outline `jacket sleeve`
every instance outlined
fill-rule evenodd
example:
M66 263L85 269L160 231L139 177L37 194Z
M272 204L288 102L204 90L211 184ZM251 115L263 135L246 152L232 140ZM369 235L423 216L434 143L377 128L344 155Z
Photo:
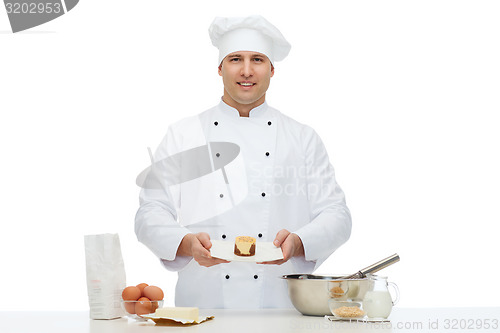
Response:
M296 261L295 265L309 267L314 262L314 270L318 268L332 253L349 239L351 232L352 225L350 211L346 205L344 193L336 182L333 166L330 164L327 152L320 138L315 131L309 127L305 127L302 133L302 139L305 158L305 172L307 179L307 194L309 205L311 221L307 224L294 232L301 238L304 248L306 262L302 263Z
M143 186L140 193L140 206L136 214L135 221L135 231L138 241L142 243L152 251L161 261L166 268L173 271L177 271L181 269L191 261L192 257L176 257L177 250L184 236L190 232L187 228L181 226L177 220L177 208L180 203L180 192L174 187L169 186L163 181L168 177L162 176L164 169L160 168L157 171L157 180L162 183L161 189L153 188L150 186ZM164 160L176 152L178 143L170 127L166 135L160 144L155 154L155 163Z

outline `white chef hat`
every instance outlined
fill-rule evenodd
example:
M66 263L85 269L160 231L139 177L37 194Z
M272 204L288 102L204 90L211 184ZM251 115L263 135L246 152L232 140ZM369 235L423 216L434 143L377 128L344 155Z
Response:
M209 34L213 45L219 49L219 65L228 54L238 51L253 51L261 53L267 56L272 63L283 60L289 53L291 46L277 28L260 15L254 15L246 17L216 17L209 28Z

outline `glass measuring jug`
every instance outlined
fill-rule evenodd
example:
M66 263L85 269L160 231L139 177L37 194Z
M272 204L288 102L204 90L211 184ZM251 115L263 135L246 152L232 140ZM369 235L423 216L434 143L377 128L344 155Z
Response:
M363 309L367 317L371 319L387 319L392 311L392 307L399 301L399 290L396 284L392 282L388 282L386 277L374 275L368 275L369 281L369 288L364 297L363 302ZM395 295L394 301L391 294L389 291L389 287L393 288Z

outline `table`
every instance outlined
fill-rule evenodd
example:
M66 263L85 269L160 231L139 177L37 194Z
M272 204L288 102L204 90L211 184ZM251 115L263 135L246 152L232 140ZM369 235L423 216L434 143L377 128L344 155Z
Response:
M149 333L180 332L221 333L300 332L347 332L351 333L368 332L500 332L500 307L486 308L399 308L395 307L389 319L391 323L332 322L323 317L304 316L293 309L277 309L243 310L216 309L210 310L200 309L200 315L215 315L213 320L197 325L186 327L177 327L157 326L151 321L141 322L126 318L122 318L111 320L90 320L87 312L19 312L0 311L0 333Z

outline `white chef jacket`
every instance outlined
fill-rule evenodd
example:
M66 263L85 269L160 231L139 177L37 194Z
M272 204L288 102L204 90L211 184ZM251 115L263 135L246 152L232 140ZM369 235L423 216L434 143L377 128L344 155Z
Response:
M345 203L344 193L338 185L324 145L313 129L294 120L264 103L250 111L249 117L241 117L236 109L221 101L218 105L196 116L189 117L171 125L155 154L156 161L186 150L213 142L232 142L240 147L239 155L223 169L216 170L205 176L171 187L167 190L141 189L140 206L136 216L135 229L138 240L146 245L161 261L167 269L178 272L175 301L177 306L196 306L202 308L283 308L292 306L288 296L286 281L280 278L283 274L311 273L351 236L351 215ZM240 235L254 236L259 241L272 242L280 229L286 229L300 236L306 256L296 257L281 265L265 265L242 262L234 262L207 267L202 267L190 257L176 257L178 246L187 233L207 232L211 239L232 242ZM212 213L204 214L211 209Z

